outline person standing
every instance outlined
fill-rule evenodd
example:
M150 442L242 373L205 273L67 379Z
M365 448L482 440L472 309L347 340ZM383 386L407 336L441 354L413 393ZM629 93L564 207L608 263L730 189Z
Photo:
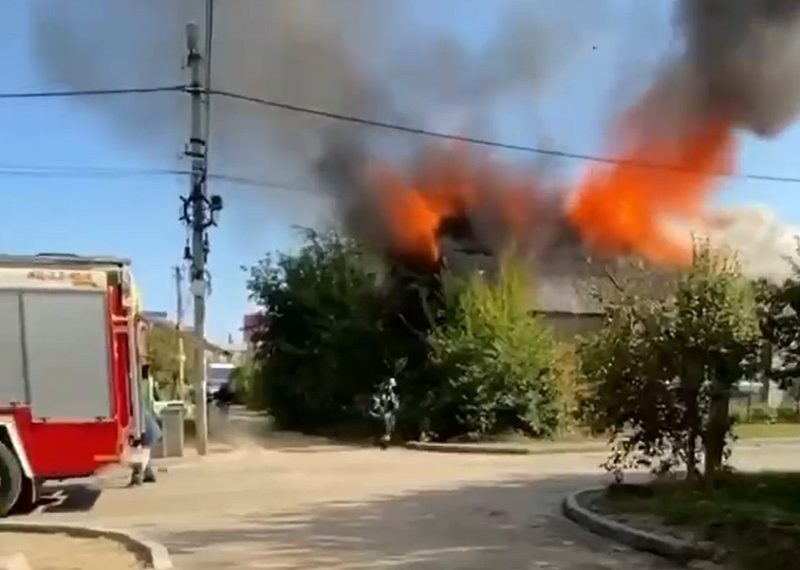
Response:
M140 415L142 426L140 438L134 444L134 457L131 465L132 469L130 486L139 486L143 483L154 483L156 479L155 472L152 466L151 459L152 447L161 440L163 435L155 411L155 401L151 381L149 377L149 366L145 365L142 370L142 379L140 383L139 394Z
M384 432L380 440L380 447L384 450L388 448L393 436L396 424L396 414L400 406L399 399L396 392L396 379L392 377L383 382L379 388L378 393L373 396L373 401L370 415L383 421Z
M215 402L220 411L227 413L234 401L234 393L230 385L230 381L227 381L222 384L214 395Z

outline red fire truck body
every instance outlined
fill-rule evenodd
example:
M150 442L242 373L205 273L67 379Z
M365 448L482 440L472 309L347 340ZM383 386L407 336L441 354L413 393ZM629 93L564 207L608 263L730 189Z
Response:
M140 324L137 320L137 304L128 260L107 257L82 257L58 254L44 254L33 256L0 255L0 517L15 508L35 504L41 481L91 476L103 466L122 461L130 435L138 435L138 380L140 376Z

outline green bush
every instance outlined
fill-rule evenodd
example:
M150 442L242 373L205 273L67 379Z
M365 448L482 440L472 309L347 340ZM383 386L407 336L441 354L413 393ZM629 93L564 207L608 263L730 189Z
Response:
M731 417L738 423L746 423L757 424L778 422L779 423L796 423L800 422L800 414L796 408L792 406L782 406L777 408L773 408L765 404L754 404L749 407L738 405L731 410Z
M761 405L751 406L749 413L749 418L747 418L747 422L752 423L769 423L775 421L775 412L767 406Z
M438 438L473 437L516 431L531 435L550 435L569 410L558 402L556 346L550 331L542 320L530 316L523 274L507 266L495 284L478 277L465 282L445 275L419 274L396 269L383 281L357 243L333 233L306 232L304 244L297 253L268 257L251 270L248 286L253 300L262 307L267 326L257 334L252 383L258 400L273 417L278 428L320 433L368 433L376 427L364 411L378 383L391 374L397 377L401 404L398 428L402 437L416 438L423 432Z
M429 394L427 412L430 432L439 440L466 434L476 438L485 435L516 431L533 436L551 435L558 425L560 411L558 403L555 366L556 348L551 332L541 319L530 315L526 285L521 272L506 263L496 283L490 283L481 276L474 276L466 286L457 286L448 296L447 318L429 337L431 360L438 381Z
M713 478L727 455L726 443L730 434L730 398L738 381L751 375L761 340L755 292L751 282L743 276L736 260L711 249L707 243L700 243L695 250L693 266L675 276L672 289L654 293L625 282L619 299L608 300L605 307L607 325L599 332L585 339L580 347L581 373L588 389L583 407L585 416L596 430L609 433L616 446L606 466L614 471L631 466L650 466L657 470L668 470L681 464L686 467L689 478L697 477L701 454L705 453L704 474Z
M249 409L259 409L261 406L262 395L258 387L257 382L260 373L258 365L251 357L246 361L232 370L230 377L230 382L232 386L234 394L234 399L237 404L244 404Z
M363 413L355 404L356 395L372 392L374 386L387 372L385 365L388 342L382 329L376 275L368 266L357 243L333 233L323 234L307 230L303 247L296 254L280 254L276 258L268 257L252 269L248 286L252 297L264 310L267 327L257 335L258 386L262 401L279 428L314 432L331 425L364 420Z
M797 409L793 407L787 406L782 406L776 410L776 421L780 423L796 423L800 422L800 415Z

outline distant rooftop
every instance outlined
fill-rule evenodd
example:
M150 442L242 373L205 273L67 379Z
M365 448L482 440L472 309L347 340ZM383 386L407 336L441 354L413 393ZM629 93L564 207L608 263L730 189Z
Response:
M242 352L247 352L249 347L246 343L220 343L216 346L227 352L233 353Z
M544 313L554 313L576 315L598 315L602 313L602 306L592 294L592 287L598 280L610 282L610 277L602 265L595 266L586 261L561 259L562 263L554 262L542 267L542 272L533 276L534 287L530 294L532 310ZM456 271L483 271L490 275L497 270L497 259L489 255L469 253L448 255L449 266Z
M176 323L168 317L167 312L155 311L141 311L140 316L154 327L168 328L174 330L176 329ZM217 352L229 353L231 352L224 344L214 343L205 338L205 344L206 350ZM184 334L194 336L192 325L182 325L181 330Z

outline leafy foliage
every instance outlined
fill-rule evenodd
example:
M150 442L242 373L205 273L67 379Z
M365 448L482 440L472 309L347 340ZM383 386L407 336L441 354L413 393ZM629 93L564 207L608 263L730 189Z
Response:
M755 283L759 311L760 325L764 339L768 344L763 355L764 367L770 374L770 379L777 381L780 386L796 394L800 394L800 342L798 342L798 331L800 331L800 266L792 260L786 260L792 265L793 277L780 284L773 283L765 280L760 280ZM771 370L773 349L780 354L782 365L778 370ZM798 253L800 253L800 243L798 243Z
M160 394L173 398L181 398L179 383L180 360L179 341L179 332L174 328L162 326L153 326L148 333L147 340L147 355L151 368L151 373ZM193 360L191 356L199 344L192 335L183 334L185 361L184 377L187 383L193 378Z
M590 388L584 404L584 414L597 430L608 432L617 445L607 464L611 470L634 464L668 470L678 464L686 465L690 476L695 475L699 452L706 450L706 473L712 475L721 465L730 428L728 406L732 386L750 373L758 355L760 333L755 291L750 281L743 276L735 260L700 243L696 248L693 266L676 278L673 291L650 297L634 287L623 291L620 299L606 302L606 327L581 343L581 374Z
M439 383L432 392L428 411L431 431L442 439L461 434L481 435L516 430L531 435L550 435L557 426L559 418L554 365L556 354L552 335L541 319L530 315L524 280L521 273L507 263L496 283L490 283L481 276L475 276L469 283L450 296L451 304L448 319L434 330L429 339L432 362L439 376Z
M379 383L390 375L396 376L401 403L397 425L401 435L416 437L423 431L444 439L468 434L477 435L514 429L531 434L550 434L559 421L554 365L554 342L543 322L528 315L521 276L508 269L495 284L477 278L469 283L436 273L420 274L397 267L385 276L374 269L358 244L335 233L321 234L307 230L305 245L296 253L268 257L251 270L249 288L253 299L264 309L267 327L256 336L255 372L260 399L282 428L316 431L367 422L364 406Z
M288 429L314 430L360 416L354 401L359 394L368 394L386 373L386 346L380 316L376 273L370 269L358 245L334 233L322 234L306 230L304 246L295 254L280 254L276 257L269 256L251 270L248 287L254 300L264 308L267 326L257 337L259 348L257 355L262 400L280 427Z
M257 409L260 407L260 400L262 396L259 392L258 387L259 368L258 363L251 358L247 358L244 362L232 370L230 376L230 381L236 402L245 404L248 408Z

